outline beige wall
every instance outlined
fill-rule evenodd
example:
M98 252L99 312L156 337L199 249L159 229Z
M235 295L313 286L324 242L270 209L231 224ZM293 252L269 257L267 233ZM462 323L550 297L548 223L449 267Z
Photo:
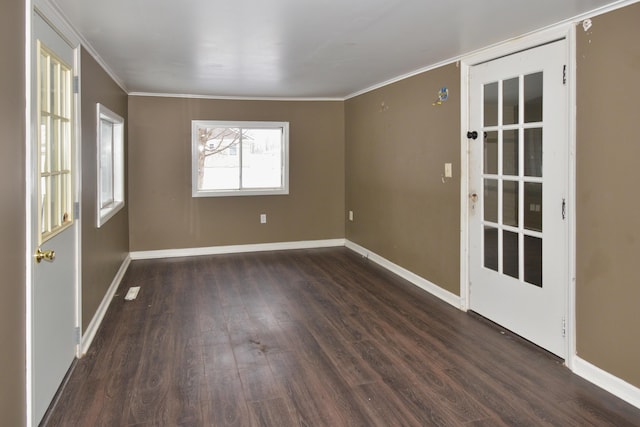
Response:
M135 251L342 238L344 237L344 108L342 102L254 101L145 97L131 96L129 100L129 160L130 234L131 250ZM191 120L241 120L290 121L290 194L278 196L191 198ZM267 224L259 224L260 213L267 213Z
M25 394L26 379L25 374L25 243L25 156L24 143L25 139L24 62L25 7L22 1L0 1L0 55L2 62L0 69L0 138L0 190L3 200L0 204L0 270L2 277L0 281L0 382L0 425L19 426L24 424L26 411Z
M96 102L102 104L125 119L125 126L128 121L127 116L128 101L126 93L111 79L94 59L83 49L81 60L82 135L82 299L82 324L83 332L87 328L118 270L129 251L129 235L128 200L126 200L125 207L100 228L96 228L97 195L96 134ZM127 139L125 129L125 148Z
M638 123L640 118L640 3L594 18L592 27L587 33L578 25L577 48L577 281L577 350L580 357L640 388L640 271L637 266L640 259L640 199L638 195L638 180L635 175L640 157L640 143L638 137Z
M419 275L459 296L460 243L460 72L454 63L446 66L409 78L348 100L346 106L346 209L354 211L354 222L347 222L346 235L348 239ZM449 88L449 99L443 105L433 106L439 90L444 86ZM445 161L453 164L453 177L442 182Z

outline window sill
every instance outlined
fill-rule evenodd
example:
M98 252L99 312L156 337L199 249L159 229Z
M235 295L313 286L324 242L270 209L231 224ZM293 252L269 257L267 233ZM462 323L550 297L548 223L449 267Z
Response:
M288 187L284 189L278 189L234 190L202 190L196 191L192 193L192 197L226 197L249 196L258 196L281 195L288 195L289 193Z
M97 228L101 227L112 217L124 207L124 201L120 201L109 207L101 209L98 213L97 224Z

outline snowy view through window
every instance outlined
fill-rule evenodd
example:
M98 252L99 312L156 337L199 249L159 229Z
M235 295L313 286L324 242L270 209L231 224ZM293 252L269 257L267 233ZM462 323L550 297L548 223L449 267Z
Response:
M194 143L197 143L197 191L202 192L238 192L256 190L285 190L285 170L286 150L285 127L277 124L268 127L242 126L224 126L224 122L203 122L194 127Z

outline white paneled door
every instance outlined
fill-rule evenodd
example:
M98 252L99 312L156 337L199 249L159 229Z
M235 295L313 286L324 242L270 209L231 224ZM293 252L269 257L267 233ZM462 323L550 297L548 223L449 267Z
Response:
M469 75L469 147L470 151L469 196L469 244L470 308L475 311L557 355L565 357L566 349L564 334L567 292L567 261L568 115L568 94L565 41L558 41L471 67Z
M32 83L31 182L31 232L32 266L31 299L30 388L31 425L37 425L41 420L72 362L76 351L76 290L77 222L74 216L75 191L74 186L75 162L73 138L74 126L73 71L74 51L56 31L35 12L33 16Z

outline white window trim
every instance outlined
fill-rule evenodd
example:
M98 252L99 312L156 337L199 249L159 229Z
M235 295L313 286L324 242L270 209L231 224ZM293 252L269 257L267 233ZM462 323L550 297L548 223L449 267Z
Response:
M124 207L125 203L124 198L124 119L120 116L101 104L97 103L96 139L97 181L96 206L97 210L97 227L99 228ZM101 120L105 120L113 124L113 168L112 172L114 201L109 206L101 207L102 172L101 157L102 140L101 133Z
M206 120L192 120L192 197L219 197L242 196L281 195L285 195L289 194L289 122L263 121L228 121ZM282 186L274 188L247 189L233 190L202 190L198 189L198 168L199 144L197 134L197 129L202 126L235 127L248 129L252 128L257 129L282 129L283 133L282 156L282 169L281 173L282 181Z

